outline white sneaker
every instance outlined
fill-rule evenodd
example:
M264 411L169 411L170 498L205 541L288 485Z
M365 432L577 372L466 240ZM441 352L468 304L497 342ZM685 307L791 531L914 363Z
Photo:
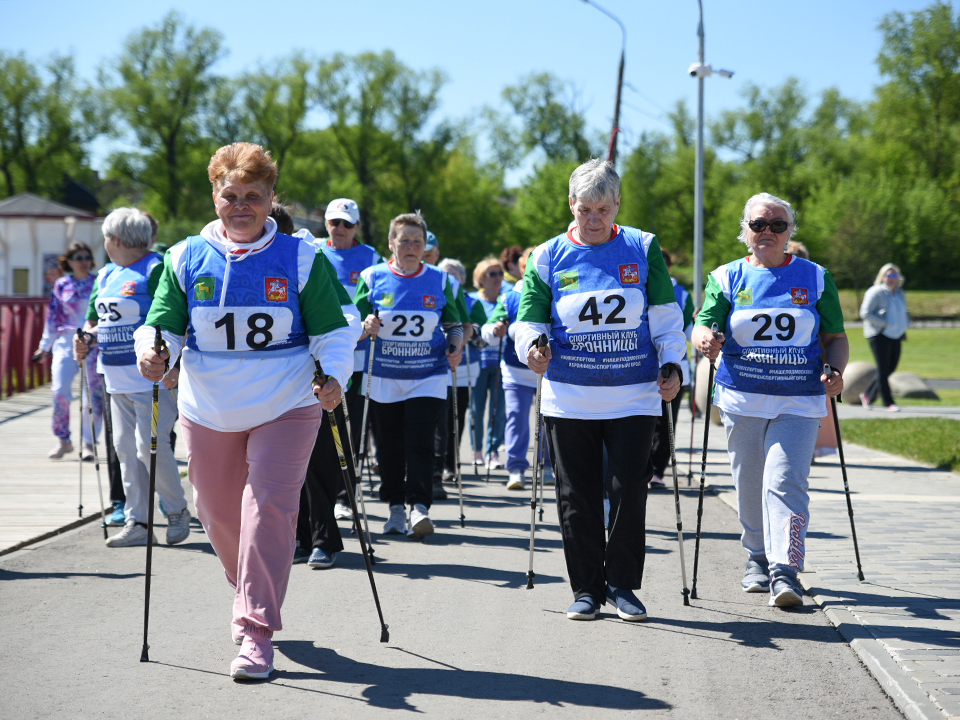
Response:
M500 462L498 453L494 452L495 453L491 453L488 459L487 466L492 470L502 469L503 467L502 463Z
M168 513L167 518L166 543L170 545L179 543L186 539L190 533L190 522L191 516L188 509L184 508L180 513Z
M551 467L544 467L541 471L543 482L545 486L551 486L555 485L555 477Z
M412 510L411 517L411 527L408 534L417 539L422 539L434 533L434 527L428 515L428 510L423 504L415 504Z
M147 527L138 523L132 519L128 519L123 529L118 534L107 539L105 543L107 547L121 547L144 546L147 544ZM152 543L157 544L156 538L154 535Z
M351 521L353 517L352 509L348 505L338 502L336 502L334 510L334 515L337 520L346 520Z
M511 490L524 490L524 484L523 473L518 471L519 472L510 472L508 481L506 483L506 489Z
M63 440L61 439L56 447L48 453L48 457L52 459L58 459L62 457L66 454L72 452L74 448L70 440Z
M407 530L406 511L404 505L390 505L390 516L384 526L383 534L406 534Z

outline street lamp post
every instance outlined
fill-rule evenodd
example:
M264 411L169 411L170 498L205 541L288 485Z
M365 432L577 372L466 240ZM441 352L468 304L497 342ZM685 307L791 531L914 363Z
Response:
M583 2L594 7L615 21L620 27L622 34L622 48L618 76L613 124L609 146L607 160L615 163L617 152L617 142L619 131L619 121L624 70L625 60L626 32L625 27L620 19L602 7L592 0L583 0Z
M698 79L698 106L696 152L695 206L694 221L694 285L693 292L694 306L699 309L702 305L703 279L703 213L704 155L703 143L704 125L704 79L715 73L723 77L730 78L734 73L728 70L715 69L705 63L703 11L702 0L698 0L700 18L698 26L699 49L698 62L691 65L688 71L690 75Z

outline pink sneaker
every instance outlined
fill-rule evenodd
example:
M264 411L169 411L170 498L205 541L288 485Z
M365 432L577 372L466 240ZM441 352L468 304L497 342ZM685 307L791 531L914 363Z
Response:
M859 398L864 409L869 409L871 403L869 397L864 393L859 393Z
M242 645L240 653L231 664L230 676L236 680L266 679L274 669L273 660L273 649L271 641L272 631L248 623L244 628Z

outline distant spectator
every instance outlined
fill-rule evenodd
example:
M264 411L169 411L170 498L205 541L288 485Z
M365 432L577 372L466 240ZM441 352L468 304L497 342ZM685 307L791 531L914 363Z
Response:
M432 231L427 231L426 246L423 253L423 262L430 265L437 265L440 257L439 243L436 235Z
M505 248L501 253L500 258L500 263L504 270L504 280L512 285L517 283L521 276L521 272L519 268L519 260L525 250L517 245Z
M887 411L898 412L899 408L894 402L888 379L898 366L902 342L905 338L909 322L905 295L902 289L904 279L898 266L888 262L880 270L872 287L865 293L859 313L863 323L864 334L869 343L877 364L877 375L865 392L859 396L863 405L867 409L879 394Z
M801 242L792 240L788 242L787 253L801 258L809 260L809 252L805 245Z
M289 235L293 235L295 231L294 222L288 207L275 201L272 204L269 216L275 220L277 224L277 232Z

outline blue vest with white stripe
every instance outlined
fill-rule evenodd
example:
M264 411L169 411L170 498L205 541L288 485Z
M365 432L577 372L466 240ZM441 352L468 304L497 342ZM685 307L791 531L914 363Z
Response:
M230 262L230 271L222 308L221 297L227 261L223 254L199 235L188 238L183 257L185 264L183 287L186 294L190 320L185 344L191 349L215 356L234 358L240 357L265 358L307 353L309 341L300 310L298 260L301 239L278 233L264 250Z
M136 364L133 335L136 329L143 325L152 302L148 286L150 273L163 260L159 254L151 252L130 266L121 267L113 263L107 264L99 274L95 308L98 315L98 328L97 341L100 348L100 359L104 366L128 366Z
M380 311L382 326L378 334L374 356L373 374L378 377L397 379L419 379L448 373L449 364L446 358L447 341L442 329L441 317L447 301L445 290L449 275L435 267L424 264L419 274L411 277L401 276L393 272L386 262L362 271L369 290L368 298L373 308Z
M782 396L804 396L823 395L825 391L819 378L822 370L822 353L819 340L820 317L817 308L820 268L817 264L792 256L789 264L775 268L756 268L744 257L720 268L713 273L725 273L730 294L731 309L727 319L726 339L716 377L716 383L740 392Z
M548 242L549 274L542 279L549 284L552 292L552 315L551 349L553 357L546 375L551 381L584 386L625 386L655 381L658 369L658 356L651 339L647 314L648 303L646 289L649 267L646 253L654 236L634 228L620 227L617 236L598 246L574 244L565 233Z

